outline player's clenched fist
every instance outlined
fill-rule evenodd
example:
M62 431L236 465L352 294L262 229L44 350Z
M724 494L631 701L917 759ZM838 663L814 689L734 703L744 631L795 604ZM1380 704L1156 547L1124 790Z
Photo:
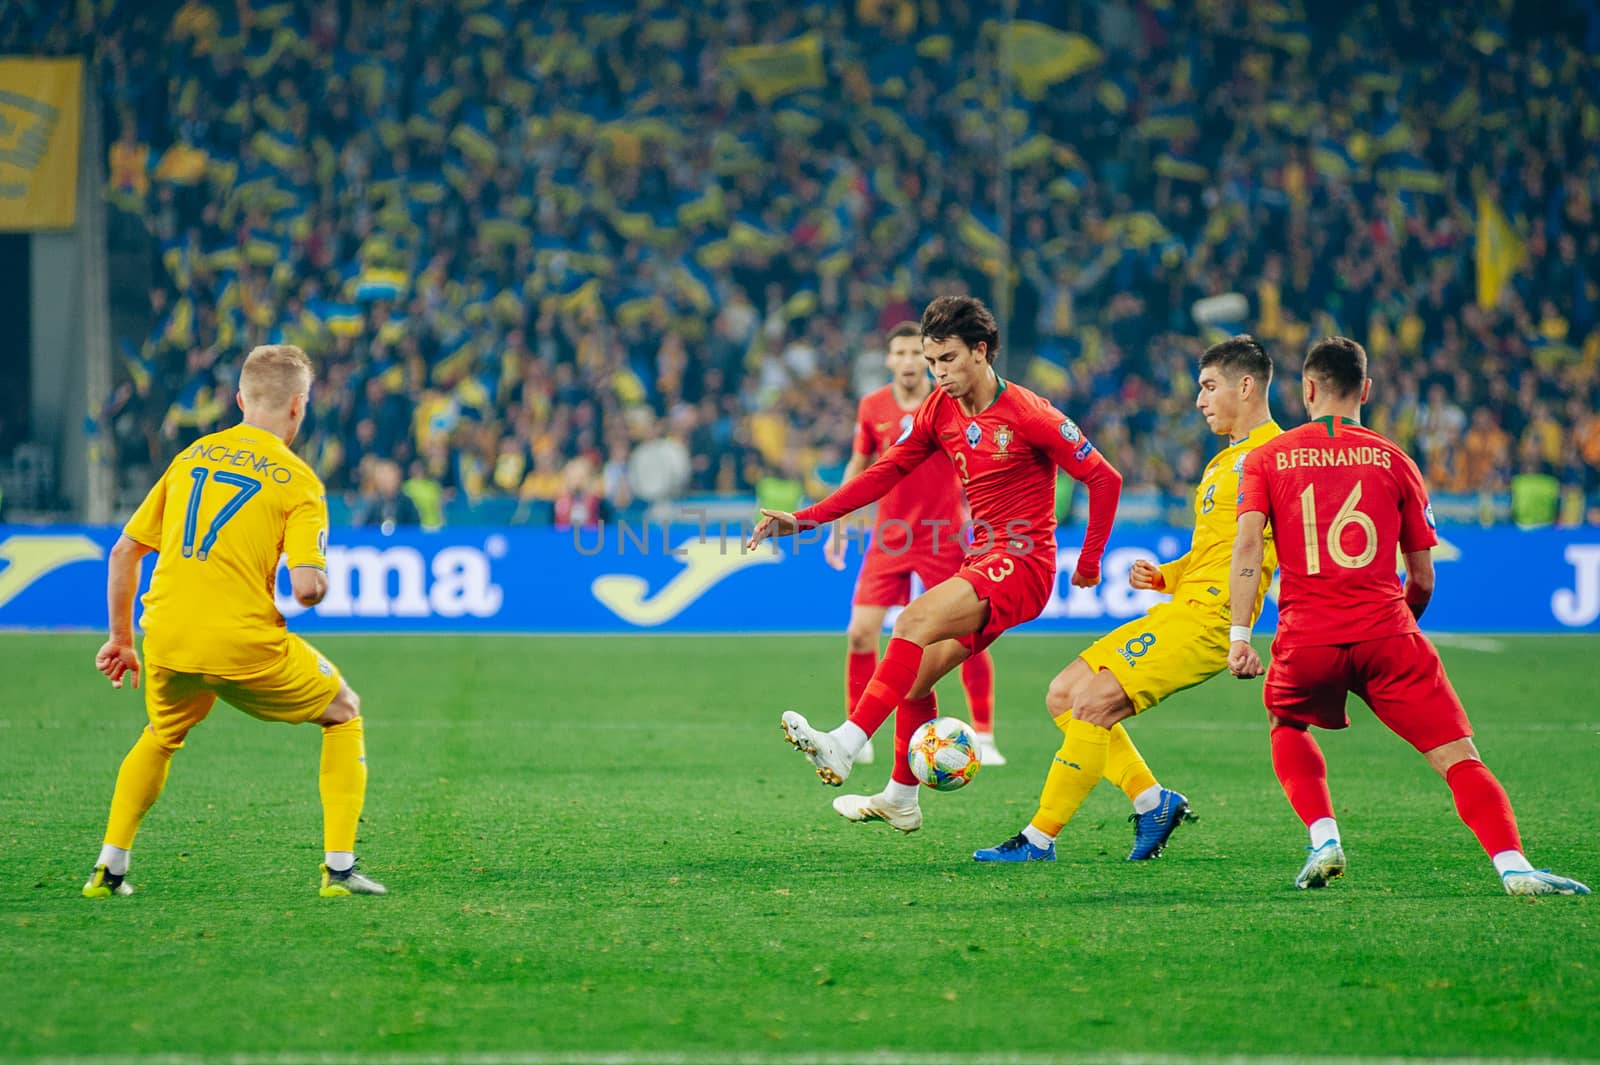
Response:
M1142 590L1165 591L1165 580L1158 567L1146 560L1140 559L1135 561L1130 570L1129 579L1130 586L1136 590Z
M1258 653L1248 641L1238 640L1231 644L1229 655L1229 667L1232 674L1238 679L1251 679L1261 676L1265 671Z
M114 687L121 688L124 675L131 673L133 687L138 688L141 668L136 650L131 644L123 644L113 641L107 641L96 654L96 668L110 679Z

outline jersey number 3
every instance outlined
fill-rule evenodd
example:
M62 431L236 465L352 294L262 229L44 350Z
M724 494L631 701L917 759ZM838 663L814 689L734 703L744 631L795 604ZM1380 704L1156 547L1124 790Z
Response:
M260 480L227 470L213 471L206 467L197 466L190 470L194 483L186 510L182 547L182 553L185 558L196 557L202 562L206 560L221 530L241 509L247 501L262 489ZM216 483L236 488L235 493L215 515L199 544L197 552L195 543L202 493L208 476Z
M1376 526L1371 517L1358 509L1362 494L1362 484L1358 481L1335 515L1326 535L1326 545L1329 557L1339 568L1360 569L1371 563L1376 556L1378 543ZM1308 576L1321 573L1322 563L1318 540L1315 485L1307 485L1300 497L1306 554L1306 569ZM1361 529L1364 545L1359 555L1351 555L1343 550L1342 541L1344 530L1351 527Z

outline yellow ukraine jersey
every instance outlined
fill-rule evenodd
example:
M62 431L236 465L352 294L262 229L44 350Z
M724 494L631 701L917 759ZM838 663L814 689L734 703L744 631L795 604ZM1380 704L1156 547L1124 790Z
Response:
M1174 603L1192 602L1217 605L1226 616L1228 609L1228 586L1235 533L1240 480L1245 459L1250 451L1283 433L1277 423L1270 421L1250 432L1245 438L1219 452L1207 466L1194 498L1195 525L1190 552L1160 567L1167 589ZM1268 529L1265 562L1251 621L1259 614L1276 565L1275 546Z
M289 567L324 567L328 519L324 487L313 471L274 434L243 423L197 440L176 457L124 529L125 536L160 552L149 589L143 598L144 653L147 662L176 672L236 676L252 673L286 655L286 624L275 606L274 589L279 558L286 554Z

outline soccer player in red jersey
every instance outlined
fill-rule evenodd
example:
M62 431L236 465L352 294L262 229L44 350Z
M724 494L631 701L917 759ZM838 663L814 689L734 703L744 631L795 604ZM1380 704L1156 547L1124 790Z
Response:
M1346 863L1326 779L1326 762L1308 727L1347 728L1346 694L1360 696L1386 726L1415 747L1444 778L1454 797L1457 812L1489 854L1507 892L1514 895L1590 894L1586 885L1532 867L1524 855L1512 807L1502 786L1478 757L1469 720L1433 646L1416 625L1431 597L1435 581L1430 550L1437 542L1425 487L1416 464L1388 439L1358 424L1370 391L1366 352L1352 339L1331 336L1313 345L1304 362L1302 392L1310 422L1255 449L1244 463L1230 583L1233 619L1249 618L1261 574L1265 526L1273 526L1281 581L1279 622L1263 696L1271 721L1272 763L1291 805L1311 831L1310 856L1294 882L1298 888L1321 888L1344 873ZM1229 666L1235 677L1252 678L1265 672L1244 624L1230 631ZM1398 548L1407 576L1403 590L1393 571Z
M888 608L909 603L913 574L929 589L955 574L966 558L960 535L970 516L956 471L946 456L938 454L917 468L879 501L875 523L856 584L847 635L847 712L855 706L876 668L880 635ZM889 332L886 363L893 380L860 400L851 458L844 471L844 482L860 474L874 457L887 451L912 422L914 413L931 392L931 381L922 355L919 323L906 321ZM994 676L991 655L985 650L961 663L962 681L984 766L1005 765L993 737ZM849 538L832 525L824 550L827 562L836 570L843 570ZM898 750L893 778L914 790L916 781ZM857 757L858 765L870 762L870 741Z
M1082 588L1096 585L1123 478L1083 436L1078 426L1033 392L999 378L992 366L1000 338L993 316L980 300L960 295L930 302L921 319L922 353L937 386L896 442L867 470L818 503L793 514L768 510L748 541L751 549L766 539L837 520L884 495L920 465L942 452L955 467L973 513L973 537L959 572L911 602L897 619L885 654L846 721L830 732L814 729L798 712L784 712L781 723L790 742L810 759L823 782L837 787L848 777L858 751L897 706L897 742L935 714L934 682L970 656L984 650L1005 630L1039 616L1056 581L1055 472L1058 465L1089 488L1090 518L1072 582ZM921 824L914 788L907 803L882 812L891 825L909 833Z

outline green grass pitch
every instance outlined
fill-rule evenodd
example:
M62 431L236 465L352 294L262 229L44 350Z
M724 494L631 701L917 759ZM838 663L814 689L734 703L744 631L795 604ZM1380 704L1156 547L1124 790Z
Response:
M140 693L112 691L92 669L93 636L0 636L0 1061L113 1054L135 1061L351 1051L357 1060L449 1060L471 1051L624 1062L633 1053L761 1062L885 1052L877 1060L1028 1061L1093 1055L1596 1057L1600 1042L1600 918L1591 899L1509 899L1427 765L1357 705L1351 731L1322 735L1350 862L1349 876L1322 893L1292 889L1305 839L1271 772L1258 686L1219 677L1136 720L1131 729L1162 781L1187 792L1199 814L1158 862L1127 864L1126 799L1102 785L1063 835L1055 865L977 867L969 852L1013 834L1029 815L1058 736L1041 708L1047 680L1087 640L1012 636L997 644L1000 744L1011 760L957 794L924 793L926 828L911 836L841 821L807 763L781 740L777 712L791 706L829 723L840 716L843 638L327 638L317 641L363 695L372 776L360 848L366 866L392 889L387 899L319 900L314 887L320 852L316 729L262 725L222 706L191 737L137 843L129 899L82 900L117 765L143 720ZM1505 639L1444 649L1488 762L1509 788L1534 862L1597 884L1595 639ZM849 782L875 791L887 774L886 753ZM958 684L940 689L945 710L966 717Z

